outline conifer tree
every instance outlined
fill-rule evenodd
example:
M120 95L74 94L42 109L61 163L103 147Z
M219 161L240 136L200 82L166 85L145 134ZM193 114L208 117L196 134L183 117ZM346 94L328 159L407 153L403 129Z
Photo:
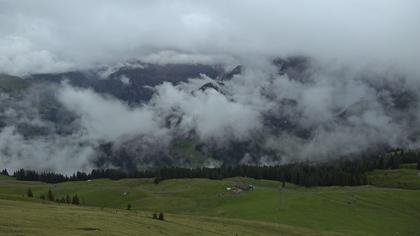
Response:
M73 196L72 200L72 204L76 205L80 205L80 201L77 195L77 194Z
M70 198L69 194L66 194L65 203L69 204L72 203L71 196Z
M3 169L1 172L1 175L9 176L7 169Z
M158 218L160 220L164 220L164 214L161 212L160 211Z
M49 201L54 201L55 199L53 194L51 190L52 189L49 189L48 194L47 196Z
M27 192L27 196L32 198L33 197L33 193L31 189L29 188Z

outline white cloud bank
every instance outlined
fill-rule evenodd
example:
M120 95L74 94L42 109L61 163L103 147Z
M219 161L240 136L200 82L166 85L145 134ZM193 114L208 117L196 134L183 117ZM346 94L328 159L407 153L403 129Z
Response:
M169 1L124 1L96 0L88 1L78 0L69 2L48 0L31 1L0 0L0 72L19 74L39 72L61 71L73 68L87 67L100 63L120 62L132 58L145 57L151 60L159 60L159 51L176 51L185 56L164 56L162 60L176 59L182 62L187 60L198 61L213 61L209 57L224 58L239 58L266 57L297 53L314 56L329 61L339 60L343 62L358 64L371 63L392 64L418 72L416 64L420 59L420 30L418 26L420 2L413 0L367 1L359 0L345 1L327 0L311 1L307 0L287 1L267 0L261 1L251 0L211 1L191 0ZM191 58L184 55L199 55Z
M156 142L164 148L175 137L195 132L200 141L224 145L232 141L253 140L266 148L276 151L283 161L299 159L336 156L357 153L381 143L395 147L420 146L410 137L420 126L420 114L418 109L420 89L419 70L420 53L419 2L414 0L398 1L361 0L343 1L332 0L260 1L239 0L225 1L128 1L94 0L90 1L0 0L0 72L21 75L44 72L54 72L91 67L100 64L123 64L129 59L135 58L152 63L177 63L234 64L238 62L248 65L243 74L225 82L226 96L211 90L201 91L197 89L210 79L203 77L176 86L166 83L155 87L156 94L149 103L133 107L111 97L98 94L88 89L77 89L65 84L55 90L58 101L77 117L74 124L77 129L72 135L63 136L54 134L27 139L17 132L14 123L2 129L0 135L0 167L19 168L51 169L66 173L91 168L96 149L100 143L113 142L123 145L125 140L139 140L134 146L146 143L144 151ZM302 82L286 75L279 76L267 59L288 54L304 54L316 58L319 64L314 64L308 82ZM285 116L299 129L310 130L311 136L306 139L286 130L276 134L274 128L265 124L267 116L282 121ZM11 107L30 123L40 119L34 107L28 105ZM405 94L412 96L407 110L394 104ZM259 156L263 162L277 162L265 156ZM4 112L4 116L13 121L15 115ZM0 97L1 104L10 104L9 99ZM104 77L114 70L110 68L104 72ZM178 125L168 127L168 120ZM245 155L244 162L251 159L250 155ZM293 107L287 104L294 100Z

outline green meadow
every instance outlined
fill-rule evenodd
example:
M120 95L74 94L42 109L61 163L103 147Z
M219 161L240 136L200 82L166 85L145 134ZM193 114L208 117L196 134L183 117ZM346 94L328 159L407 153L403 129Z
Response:
M155 185L152 179L130 179L114 180L102 179L54 184L18 181L11 177L0 176L0 235L7 235L420 235L420 178L414 168L403 168L396 170L379 170L368 174L370 186L344 187L339 186L306 188L288 184L280 190L281 183L273 181L238 178L219 180L195 179L183 179L167 180ZM40 200L39 196L47 193L50 188L56 198L76 194L80 197L81 206L77 206ZM256 185L254 190L235 193L226 189L238 183L251 184ZM151 219L153 212L164 212L165 221ZM34 199L25 196L29 187L33 191ZM130 210L126 210L128 204L132 205Z

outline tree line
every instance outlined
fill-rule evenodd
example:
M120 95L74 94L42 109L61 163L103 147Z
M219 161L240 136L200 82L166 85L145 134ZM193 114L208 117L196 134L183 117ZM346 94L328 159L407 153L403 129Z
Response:
M62 196L61 198L57 197L57 199L50 188L46 195L45 194L41 194L39 195L39 199L45 200L54 201L58 203L64 203L76 205L80 205L80 200L76 193L71 198L70 195L66 194L66 196ZM27 191L26 196L31 198L35 197L30 187Z
M391 152L379 155L364 156L356 158L346 158L321 162L315 162L303 161L281 165L271 166L254 166L246 165L230 166L224 165L220 167L212 168L198 168L164 167L147 170L126 172L122 170L114 169L97 169L93 170L89 173L77 172L70 176L66 176L61 174L50 172L39 172L21 169L13 173L17 180L32 181L40 181L50 183L57 183L67 181L80 181L93 179L106 178L114 180L126 178L154 178L156 184L163 180L179 178L197 178L220 179L239 176L287 182L306 187L317 186L326 186L339 185L346 186L363 185L367 184L366 172L376 169L398 169L401 163L417 163L417 168L420 169L420 153L413 151L406 151L398 149Z

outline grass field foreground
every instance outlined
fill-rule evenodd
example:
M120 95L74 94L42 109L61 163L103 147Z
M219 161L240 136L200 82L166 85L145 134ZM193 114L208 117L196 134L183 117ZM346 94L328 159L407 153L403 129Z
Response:
M372 186L342 187L324 187L304 188L289 184L279 192L279 182L244 178L234 178L222 180L192 179L183 179L167 180L155 185L152 179L124 179L116 181L100 179L90 181L68 182L56 184L17 181L10 177L1 177L0 185L1 212L5 212L2 221L10 222L6 228L19 229L29 228L47 224L48 219L56 219L69 234L74 231L89 235L89 230L80 230L76 228L99 228L101 233L108 232L112 235L113 227L117 227L119 221L131 224L115 230L127 235L143 230L147 230L148 225L154 229L159 226L163 231L150 231L148 235L164 235L168 232L184 235L191 231L193 236L199 233L193 227L202 227L202 231L220 229L220 235L229 235L233 232L242 232L237 235L318 235L338 234L349 235L416 235L420 230L420 191L400 188L384 188ZM49 188L59 198L68 194L76 194L81 197L82 206L76 207L36 199L42 194L46 194ZM255 184L255 190L236 194L226 189L238 183ZM169 222L160 222L150 219L152 212L165 212ZM32 188L35 198L29 198L24 196L28 188ZM179 225L175 227L175 221L184 224L185 229ZM125 210L127 204L131 204L132 211ZM400 169L401 174L405 174L406 169ZM213 232L204 233L200 231L204 235L212 235ZM18 231L13 235L22 235ZM369 178L376 175L375 171ZM109 222L116 222L114 226ZM56 226L52 225L51 231ZM411 176L408 180L413 181Z

